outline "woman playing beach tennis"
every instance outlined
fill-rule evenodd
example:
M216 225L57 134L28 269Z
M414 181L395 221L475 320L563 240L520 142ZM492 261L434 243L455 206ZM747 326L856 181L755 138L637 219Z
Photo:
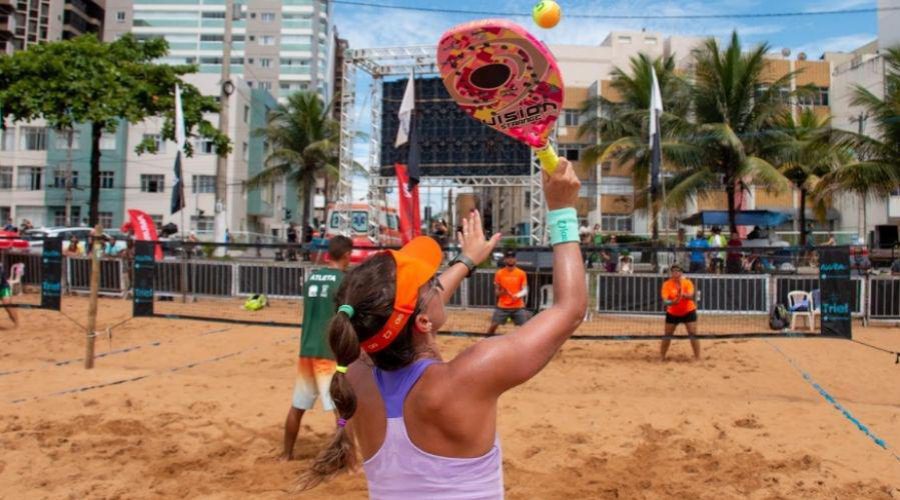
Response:
M380 253L347 274L337 294L338 313L330 325L329 341L338 365L330 390L339 415L338 429L330 446L319 455L300 482L307 489L340 472L355 467L361 454L371 499L494 499L503 497L502 457L496 427L498 398L506 391L531 379L544 367L581 322L586 308L586 292L575 208L580 184L570 164L562 158L552 177L544 173L544 188L554 261L553 280L555 303L509 335L481 340L446 362L442 357L435 337L446 319L444 305L476 265L489 257L500 236L485 240L480 215L476 212L465 221L459 238L462 254L439 278L435 277L442 258L440 248L432 238L418 237L398 251Z

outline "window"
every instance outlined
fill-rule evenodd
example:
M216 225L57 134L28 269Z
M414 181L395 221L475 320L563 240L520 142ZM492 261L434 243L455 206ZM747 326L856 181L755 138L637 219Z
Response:
M574 109L564 109L564 116L563 125L567 127L577 126L579 125L580 115L581 114L580 110Z
M117 11L116 15L116 19L118 23L124 23L126 19L126 12L124 11Z
M618 42L624 44L630 44L632 40L630 36L619 36L618 38Z
M817 88L808 95L804 93L799 96L798 99L799 104L803 106L829 106L829 88Z
M60 189L66 189L66 180L68 168L63 167L55 169L54 174L54 178L53 187ZM71 188L77 188L78 184L78 171L72 169L71 174Z
M244 161L248 160L249 147L247 142L242 143L242 157Z
M54 208L53 213L53 217L54 225L59 226L67 226L72 227L77 226L80 218L81 210L81 206L71 206L71 216L70 220L66 220L65 213L65 208L63 207ZM108 225L103 227L109 227Z
M280 58L280 65L285 66L309 66L309 59L289 58Z
M202 18L207 19L225 19L225 12L223 11L210 11L208 12L202 12Z
M116 134L104 132L101 136L99 146L101 150L116 150Z
M215 189L216 177L208 175L192 175L192 194L205 193L215 193Z
M654 37L649 37L644 39L644 43L647 45L656 45L657 43L657 39Z
M201 34L200 37L201 42L224 42L224 36L219 34ZM233 36L233 41L235 41L234 38Z
M150 217L156 227L159 228L163 225L163 216L158 214L150 214Z
M570 161L579 161L580 159L581 151L589 145L583 144L560 144L558 147L559 150L558 155L564 157Z
M204 154L213 154L215 151L214 144L211 139L205 138L197 138L195 148L196 152Z
M265 23L274 22L275 20L275 14L271 12L264 12L260 14L260 21Z
M20 135L20 149L28 151L45 151L47 148L47 129L44 127L22 127Z
M14 138L15 128L8 128L8 129L0 131L0 150L7 151L11 151L15 150L15 145Z
M195 231L204 232L210 232L214 231L214 216L191 216L191 230Z
M276 37L268 35L264 35L259 37L259 44L265 46L270 46L275 45L276 41Z
M271 67L272 58L261 58L260 57L259 62L260 67L267 68Z
M69 132L67 131L56 132L56 138L55 145L56 149L64 150L68 150L68 140ZM72 131L72 150L78 150L79 146L80 132L76 131Z
M9 190L13 188L13 167L0 167L0 190ZM1 219L5 224L5 219L0 218Z
M114 189L114 171L100 171L100 185L101 189Z
M270 90L272 89L272 82L268 81L261 81L258 84L259 89Z
M30 191L38 191L43 190L43 167L22 167L19 167L18 180L18 187L23 190Z
M162 193L164 190L164 175L155 175L143 174L140 176L141 182L141 191L151 193Z
M165 153L165 141L160 134L143 134L143 140L144 142L148 141L153 144L156 149L156 153Z
M631 232L633 227L632 215L601 215L601 230L605 231L620 232Z
M113 212L107 212L99 211L98 214L98 222L102 227L107 228L111 228L113 225Z
M243 121L244 123L248 123L249 119L250 108L248 105L244 105L243 110Z

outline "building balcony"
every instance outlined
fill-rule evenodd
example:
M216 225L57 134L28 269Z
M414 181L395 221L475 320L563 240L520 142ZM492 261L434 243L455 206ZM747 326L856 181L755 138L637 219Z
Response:
M0 0L0 13L12 13L16 8L16 4L15 0Z

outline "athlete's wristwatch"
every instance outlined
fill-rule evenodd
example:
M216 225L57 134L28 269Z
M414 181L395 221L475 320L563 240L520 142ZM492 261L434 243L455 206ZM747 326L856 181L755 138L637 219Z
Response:
M476 267L476 265L471 259L464 255L461 252L458 256L453 259L450 263L450 267L458 263L461 263L467 267L467 277L471 276L472 273Z

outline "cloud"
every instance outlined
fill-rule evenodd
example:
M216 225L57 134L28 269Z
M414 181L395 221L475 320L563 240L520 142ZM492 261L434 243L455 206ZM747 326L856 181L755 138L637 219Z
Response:
M809 55L811 59L817 58L824 52L847 52L858 48L876 39L875 35L867 33L854 34L827 38L805 44L797 48L797 53L804 52Z
M877 2L874 0L818 0L811 3L803 10L807 12L814 11L823 11L840 10L853 9L867 7L875 7Z

